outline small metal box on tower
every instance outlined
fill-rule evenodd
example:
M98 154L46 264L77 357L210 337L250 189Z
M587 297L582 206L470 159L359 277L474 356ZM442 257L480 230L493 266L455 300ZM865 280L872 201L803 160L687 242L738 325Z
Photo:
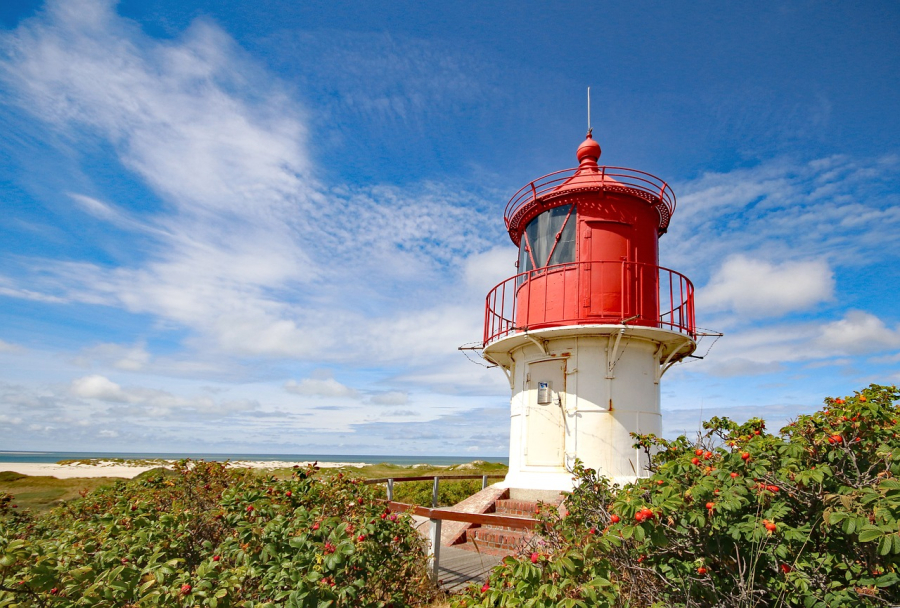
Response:
M490 290L486 302L483 356L505 370L512 389L509 487L540 490L571 489L570 468L576 458L617 481L628 481L644 474L645 457L633 447L632 433L661 433L659 382L667 368L695 351L694 285L680 273L658 266L658 238L665 234L675 208L675 195L665 182L649 174L631 169L598 166L601 149L589 133L576 152L580 166L547 175L524 186L508 203L504 217L511 240L519 247L518 273Z

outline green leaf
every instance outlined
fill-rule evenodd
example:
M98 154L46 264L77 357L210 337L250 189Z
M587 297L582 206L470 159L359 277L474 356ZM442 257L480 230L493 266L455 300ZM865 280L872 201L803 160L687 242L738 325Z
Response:
M867 525L864 530L860 532L858 537L860 542L870 542L885 535L881 530L874 526Z
M875 582L876 587L886 587L895 585L900 579L895 572L890 572L878 577Z

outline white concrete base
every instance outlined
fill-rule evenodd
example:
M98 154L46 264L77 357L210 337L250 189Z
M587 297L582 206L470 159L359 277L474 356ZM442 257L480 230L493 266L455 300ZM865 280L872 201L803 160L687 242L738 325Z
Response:
M503 482L503 487L512 489L513 488L528 490L551 490L563 492L568 492L572 490L573 486L573 479L571 474L567 472L533 472L513 471L511 468Z
M503 366L508 372L512 391L509 472L503 484L511 488L569 491L574 487L571 471L576 459L621 486L647 474L647 454L633 446L635 442L630 433L661 435L660 377L668 365L693 351L697 346L689 337L667 330L610 326L570 326L514 335L492 343L484 351L485 357Z

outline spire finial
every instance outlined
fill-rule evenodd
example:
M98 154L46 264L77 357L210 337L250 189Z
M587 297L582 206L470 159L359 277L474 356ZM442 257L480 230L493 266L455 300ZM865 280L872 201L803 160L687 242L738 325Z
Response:
M587 116L588 136L590 136L592 132L591 119L591 110L590 89L590 85L587 88Z

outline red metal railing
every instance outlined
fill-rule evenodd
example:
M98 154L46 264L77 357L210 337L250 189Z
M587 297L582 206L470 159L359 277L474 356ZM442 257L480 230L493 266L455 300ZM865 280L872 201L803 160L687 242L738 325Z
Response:
M618 324L624 322L630 325L668 329L694 337L696 329L694 311L694 287L689 279L676 271L654 265L622 261L576 262L546 267L518 274L500 283L487 294L483 345L516 333L546 327L587 324Z
M660 231L665 232L676 206L675 194L665 181L646 172L620 167L593 167L589 166L562 170L546 175L531 182L515 193L506 206L504 216L507 229L513 234L519 232L518 225L527 207L541 199L546 201L563 194L579 191L604 191L621 192L642 198L652 205L656 206L660 216Z

